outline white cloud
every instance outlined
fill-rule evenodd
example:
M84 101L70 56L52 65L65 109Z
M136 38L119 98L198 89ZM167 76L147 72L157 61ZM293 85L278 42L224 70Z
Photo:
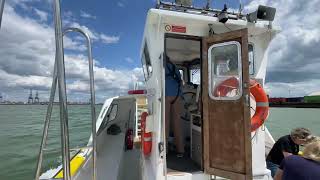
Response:
M6 99L26 101L30 89L39 90L40 96L44 101L48 97L49 91L51 85L54 59L55 50L54 35L54 29L46 24L18 14L11 5L7 5L5 9L2 27L0 31L0 91ZM113 70L100 66L96 59L94 68L95 74L96 93L98 102L104 101L104 98L122 93L126 93L127 89L131 88L133 82L143 78L142 71L140 68L119 70ZM66 50L65 59L66 66L67 88L70 101L76 100L87 101L89 89L88 63L85 55L79 55L69 54ZM64 42L65 48L75 50L82 52L86 48L78 41L65 37ZM101 40L101 36L109 43L114 43L120 40L116 37L108 39L106 35L92 31L88 28L85 30L92 35L95 40ZM84 25L82 28L86 28Z
M288 83L272 82L266 83L266 89L268 94L272 97L283 97L285 93L286 97L299 97L303 96L308 95L314 92L319 92L319 88L320 80L310 80L308 81L296 82L292 83Z
M78 23L75 22L68 24L68 26L73 27L81 28L83 30L88 33L88 34L92 40L100 41L101 42L107 44L115 44L119 42L120 38L120 36L110 36L103 33L98 33L93 30L88 28L87 26L81 25Z
M94 19L98 18L97 17L88 13L84 11L80 11L80 16L84 18Z
M104 34L100 34L100 39L101 39L103 43L108 44L114 44L119 42L120 38L120 36L109 36Z
M309 93L309 91L315 91L320 89L320 81L316 81L320 78L319 68L320 70L320 52L317 47L320 47L320 31L319 27L320 21L320 17L316 13L319 9L320 0L299 1L291 0L257 0L251 2L245 6L245 12L250 12L255 11L260 4L270 6L277 8L276 16L274 22L275 25L280 26L282 30L271 43L269 54L269 62L267 70L267 85L269 89L269 93L278 96L289 96L288 92L290 87L295 90L290 91L290 95L305 95Z
M125 58L126 62L131 63L135 62L134 61L132 58L128 57Z
M123 2L117 2L118 7L122 7L121 8L125 6Z
M34 8L35 13L39 16L41 22L42 21L47 21L48 17L48 13L47 13L36 8Z

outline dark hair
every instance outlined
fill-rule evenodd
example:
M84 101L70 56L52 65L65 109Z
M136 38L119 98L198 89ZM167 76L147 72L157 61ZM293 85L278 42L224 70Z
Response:
M293 139L306 140L311 136L311 131L309 129L305 128L296 128L291 131L291 136Z

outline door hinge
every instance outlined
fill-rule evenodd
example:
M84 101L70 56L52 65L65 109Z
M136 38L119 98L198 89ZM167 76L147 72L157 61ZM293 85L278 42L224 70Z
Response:
M245 96L245 105L249 107L250 107L250 97L247 93Z

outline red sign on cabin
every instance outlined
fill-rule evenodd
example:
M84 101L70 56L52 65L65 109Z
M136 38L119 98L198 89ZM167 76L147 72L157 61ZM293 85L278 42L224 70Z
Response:
M171 27L172 31L171 29L172 32L182 33L186 33L186 27L184 26L178 26L172 25L172 29Z

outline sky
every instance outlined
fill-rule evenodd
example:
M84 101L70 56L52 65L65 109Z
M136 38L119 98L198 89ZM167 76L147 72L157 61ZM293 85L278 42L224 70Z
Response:
M155 0L110 0L106 1L90 0L61 0L63 27L79 27L85 30L93 40L93 51L97 102L103 102L106 98L124 93L133 87L134 82L143 81L143 76L140 61L140 50L145 20L148 9L155 7ZM20 101L27 101L30 89L37 90L42 101L47 100L51 86L55 50L54 37L54 30L52 18L52 5L50 0L6 0L5 8L2 25L0 31L0 92L5 100ZM320 5L320 0L260 0L254 1L242 0L244 7L244 12L253 12L259 4L276 7L277 11L274 24L280 26L282 30L270 44L269 59L265 88L271 97L288 96L303 96L320 90L320 26L320 17L316 13ZM70 34L64 38L67 85L68 101L89 101L88 69L85 42L83 38L75 34ZM216 0L211 3L214 8L222 9L224 2L232 9L238 9L240 0ZM195 0L195 6L205 6L206 0Z

